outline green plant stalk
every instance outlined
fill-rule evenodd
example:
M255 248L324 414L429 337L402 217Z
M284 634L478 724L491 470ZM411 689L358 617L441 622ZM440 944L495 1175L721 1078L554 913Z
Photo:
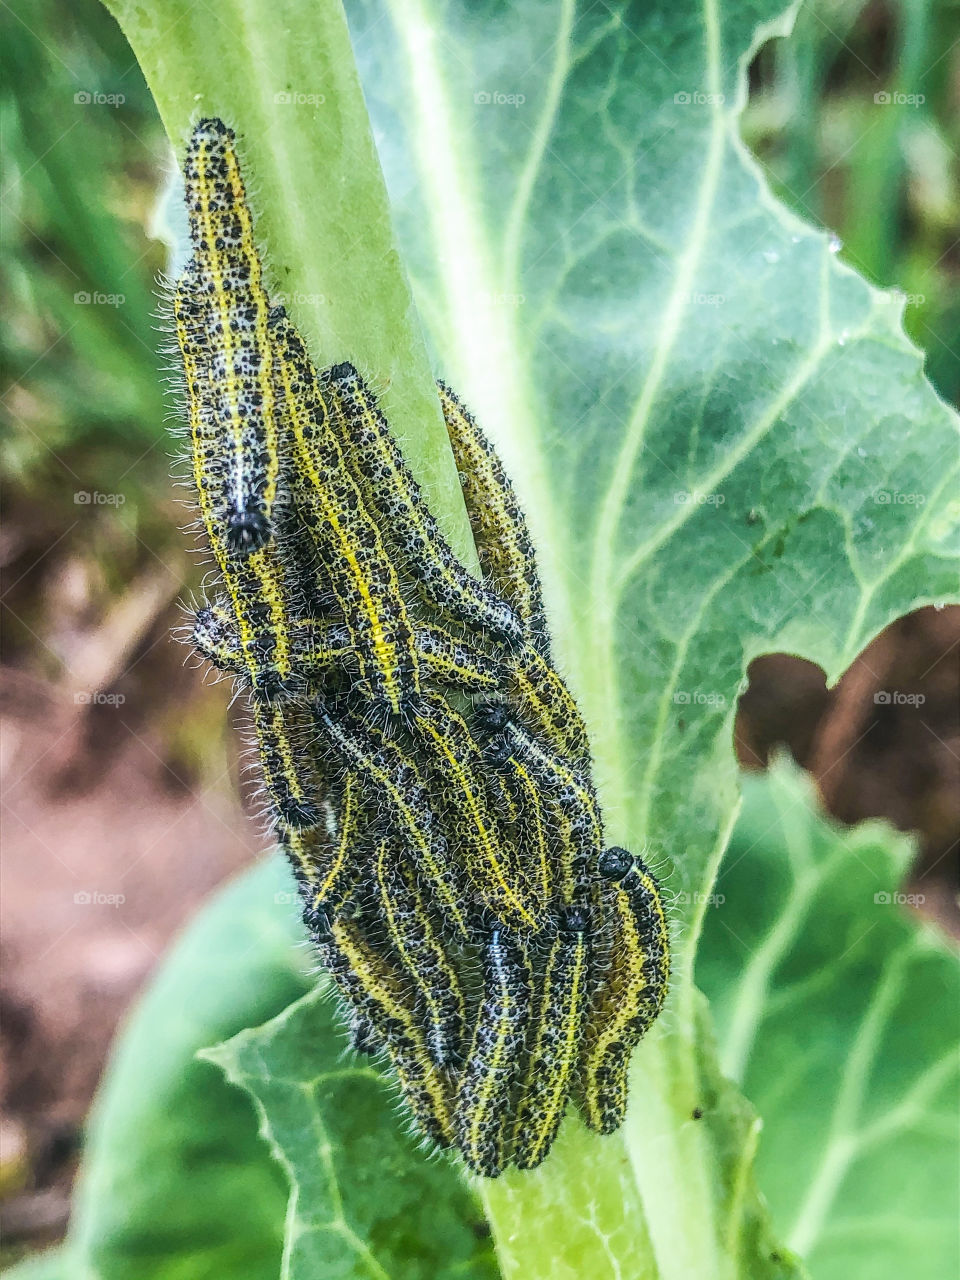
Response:
M388 418L452 545L464 561L476 568L477 561L419 323L393 233L387 197L353 57L344 12L339 0L231 0L215 7L182 0L160 0L149 4L126 0L104 0L133 47L179 161L192 124L203 116L218 116L235 129L271 294L284 294L288 310L320 368L349 358L375 383Z
M426 485L431 503L462 556L476 562L419 326L393 236L387 200L341 6L333 0L223 0L216 11L176 0L145 7L130 0L107 0L136 53L178 154L193 119L215 114L236 128L260 243L265 247L268 282L289 297L289 310L322 365L349 358L374 378L409 461ZM755 1122L739 1097L723 1085L691 974L695 929L675 966L671 1007L634 1058L632 1111L620 1133L599 1139L571 1118L549 1160L534 1173L513 1173L480 1188L505 1278L622 1277L674 1280L798 1275L795 1265L772 1250L749 1178ZM772 1256L777 1262L747 1271L740 1259ZM616 744L596 744L609 772ZM731 1166L737 1175L732 1198L723 1190ZM710 878L726 842L727 829L716 847ZM703 1123L690 1119L696 1107L705 1108ZM296 95L318 98L297 106Z

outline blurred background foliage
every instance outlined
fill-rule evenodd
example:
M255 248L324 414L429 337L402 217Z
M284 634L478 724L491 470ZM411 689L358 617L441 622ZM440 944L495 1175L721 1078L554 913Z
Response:
M4 1150L0 1179L6 1258L63 1234L77 1137L116 1022L172 936L206 892L255 856L263 844L236 798L243 791L224 690L205 690L169 636L202 572L179 529L186 519L171 481L170 397L165 392L160 278L165 250L151 232L160 187L174 160L146 86L116 23L96 0L15 0L0 7L0 123L3 139L0 374L5 650L0 672L0 708L19 777L7 789L8 831L19 838L5 869L7 925L2 1003L8 1038L0 1069ZM742 132L778 195L801 216L836 232L844 259L870 279L907 295L906 324L942 397L960 405L960 0L811 0L801 8L793 37L768 43L755 58ZM761 767L782 740L818 779L827 806L846 822L877 813L921 832L921 874L955 852L960 823L954 778L957 677L944 657L960 639L960 610L924 611L892 627L867 652L870 660L828 692L819 669L781 655L756 662L737 724L737 749L745 766ZM122 917L74 911L74 890L132 883L139 892ZM874 708L872 694L884 683L927 690L926 727L911 708ZM111 690L122 698L122 712L83 701L86 690Z

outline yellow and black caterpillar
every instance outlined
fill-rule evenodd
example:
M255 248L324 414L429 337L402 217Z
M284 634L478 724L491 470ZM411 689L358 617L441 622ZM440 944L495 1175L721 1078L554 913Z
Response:
M233 132L218 120L202 120L193 131L183 166L193 254L175 287L172 312L184 376L195 496L219 583L195 615L191 642L206 661L233 676L249 711L273 832L297 879L306 927L341 999L355 1049L380 1055L395 1076L415 1127L438 1147L456 1147L473 1173L493 1178L511 1165L530 1170L547 1157L572 1098L592 1130L608 1134L624 1120L630 1054L663 1007L669 973L669 937L657 879L638 857L606 845L585 720L555 666L533 543L519 502L493 447L452 390L440 383L439 395L482 568L479 579L457 560L410 471L369 384L350 363L318 371L291 320L266 292Z

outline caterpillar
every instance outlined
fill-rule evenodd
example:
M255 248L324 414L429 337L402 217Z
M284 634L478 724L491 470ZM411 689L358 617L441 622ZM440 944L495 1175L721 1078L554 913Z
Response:
M181 282L181 317L189 308L193 348L209 373L204 385L205 405L217 429L220 451L207 464L217 466L219 485L209 515L222 527L229 552L244 555L265 546L271 535L271 514L278 483L279 459L270 346L266 329L269 307L232 130L217 118L198 121L188 142L183 171L193 258Z
M291 864L299 884L304 902L303 919L311 933L324 923L328 912L339 910L354 894L366 868L359 848L369 816L365 806L362 785L355 771L349 769L342 778L332 831L321 822L306 830L300 830L281 824L278 828L279 845Z
M293 674L289 637L289 617L296 612L293 591L272 543L242 556L235 556L221 517L222 485L215 464L221 449L221 431L212 405L214 400L212 377L191 308L185 279L181 277L174 294L174 322L185 373L194 476L202 521L231 603L244 663L254 695L271 701L288 691Z
M326 584L332 590L349 631L361 675L353 685L371 701L395 715L402 715L409 700L419 692L419 666L410 623L396 571L384 547L379 528L367 510L330 423L330 417L317 374L300 337L281 307L272 314L271 327L276 354L276 381L294 468L289 479L298 515L314 549Z
M503 667L496 658L475 649L442 627L416 622L412 632L421 670L434 682L468 692L496 692L503 682ZM352 670L356 663L350 632L347 624L295 618L290 625L291 663L308 683L323 682L331 673L344 669ZM193 645L201 655L221 671L243 672L243 658L231 612L221 600L197 610L191 636Z
M463 567L447 543L401 453L374 396L353 365L346 363L332 367L324 377L349 445L346 458L356 474L370 509L375 511L406 566L418 591L441 613L465 625L493 635L509 648L519 647L523 638L521 625L512 607L495 595Z
M588 938L589 922L587 912L579 907L563 910L546 960L532 1032L527 1069L521 1090L514 1135L514 1160L518 1168L531 1169L539 1165L548 1153L555 1139L566 1108L577 1063L583 1020L588 1002L590 953Z
M525 518L512 485L495 450L472 416L449 386L439 381L438 391L445 423L459 473L461 487L474 538L485 574L498 592L511 604L522 624L525 640L549 662L549 636L535 554Z
M603 911L613 922L613 935L606 967L596 980L594 998L585 1021L584 1042L579 1061L581 1108L588 1127L602 1134L612 1133L623 1122L627 1103L628 1073L631 1053L661 1011L669 979L669 946L666 919L657 882L643 861L616 847L604 851L597 868L606 882L602 892Z
M375 1039L367 1044L385 1049L408 1107L421 1131L442 1148L452 1145L455 1133L450 1088L442 1071L432 1060L420 1022L407 1000L402 976L379 951L374 948L353 919L333 916L318 943L321 958L354 1015L354 1025L361 1025L365 1037L372 1029Z
M392 945L416 990L426 1027L427 1044L433 1061L439 1066L457 1066L461 1058L465 1018L465 1004L456 970L449 959L435 928L430 908L419 886L414 868L406 858L403 846L389 837L380 840L375 859L375 871L381 917Z
M603 824L594 788L587 774L551 752L510 716L510 710L502 702L478 707L478 722L492 736L487 748L487 758L495 768L525 768L538 784L552 819L558 886L563 904L583 904L588 900L592 868L603 849Z
M523 761L511 756L494 776L505 789L511 800L509 809L513 822L513 831L519 863L529 869L529 879L544 910L552 900L555 889L555 869L552 842L551 814L540 781Z
M510 696L520 718L530 725L557 756L568 757L583 769L590 767L590 748L586 727L578 707L566 684L547 659L536 649L528 645L509 662Z
M521 1071L530 1012L532 980L528 959L517 942L496 928L483 948L483 990L472 1041L461 1075L456 1103L457 1144L470 1170L490 1179L499 1176L508 1165L514 1090Z
M307 708L299 704L290 702L267 704L255 698L251 701L257 747L265 785L278 821L283 827L298 830L315 826L320 820L319 803L322 791L322 783L313 757L306 749L312 726L312 718Z
M470 937L471 928L456 868L445 837L436 823L423 780L416 764L397 743L388 739L370 723L361 723L341 708L336 715L321 697L314 701L315 724L321 736L335 755L356 769L379 798L398 836L409 850L418 868L430 885L435 899L448 926L462 938Z
M485 782L482 752L462 717L438 695L425 693L413 715L413 728L430 761L431 780L443 802L444 812L471 882L483 904L503 926L522 934L534 933L542 926L546 903L538 899L499 824Z

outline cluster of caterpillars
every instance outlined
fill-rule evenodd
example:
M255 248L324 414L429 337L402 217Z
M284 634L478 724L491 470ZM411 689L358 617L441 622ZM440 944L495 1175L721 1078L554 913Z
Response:
M451 389L439 385L439 396L482 566L482 579L466 571L445 540L369 388L351 364L317 372L291 319L265 292L232 131L217 119L199 121L188 144L184 172L193 253L174 290L175 328L184 371L194 478L203 528L218 569L219 593L196 612L191 641L218 670L233 673L248 697L272 824L300 884L305 922L344 1003L356 1050L384 1054L420 1131L440 1147L458 1147L471 1170L493 1178L510 1164L533 1169L548 1154L571 1096L594 1131L611 1133L624 1119L630 1053L660 1011L667 984L668 936L657 883L640 858L605 846L585 725L553 662L534 554L523 513L494 450Z

